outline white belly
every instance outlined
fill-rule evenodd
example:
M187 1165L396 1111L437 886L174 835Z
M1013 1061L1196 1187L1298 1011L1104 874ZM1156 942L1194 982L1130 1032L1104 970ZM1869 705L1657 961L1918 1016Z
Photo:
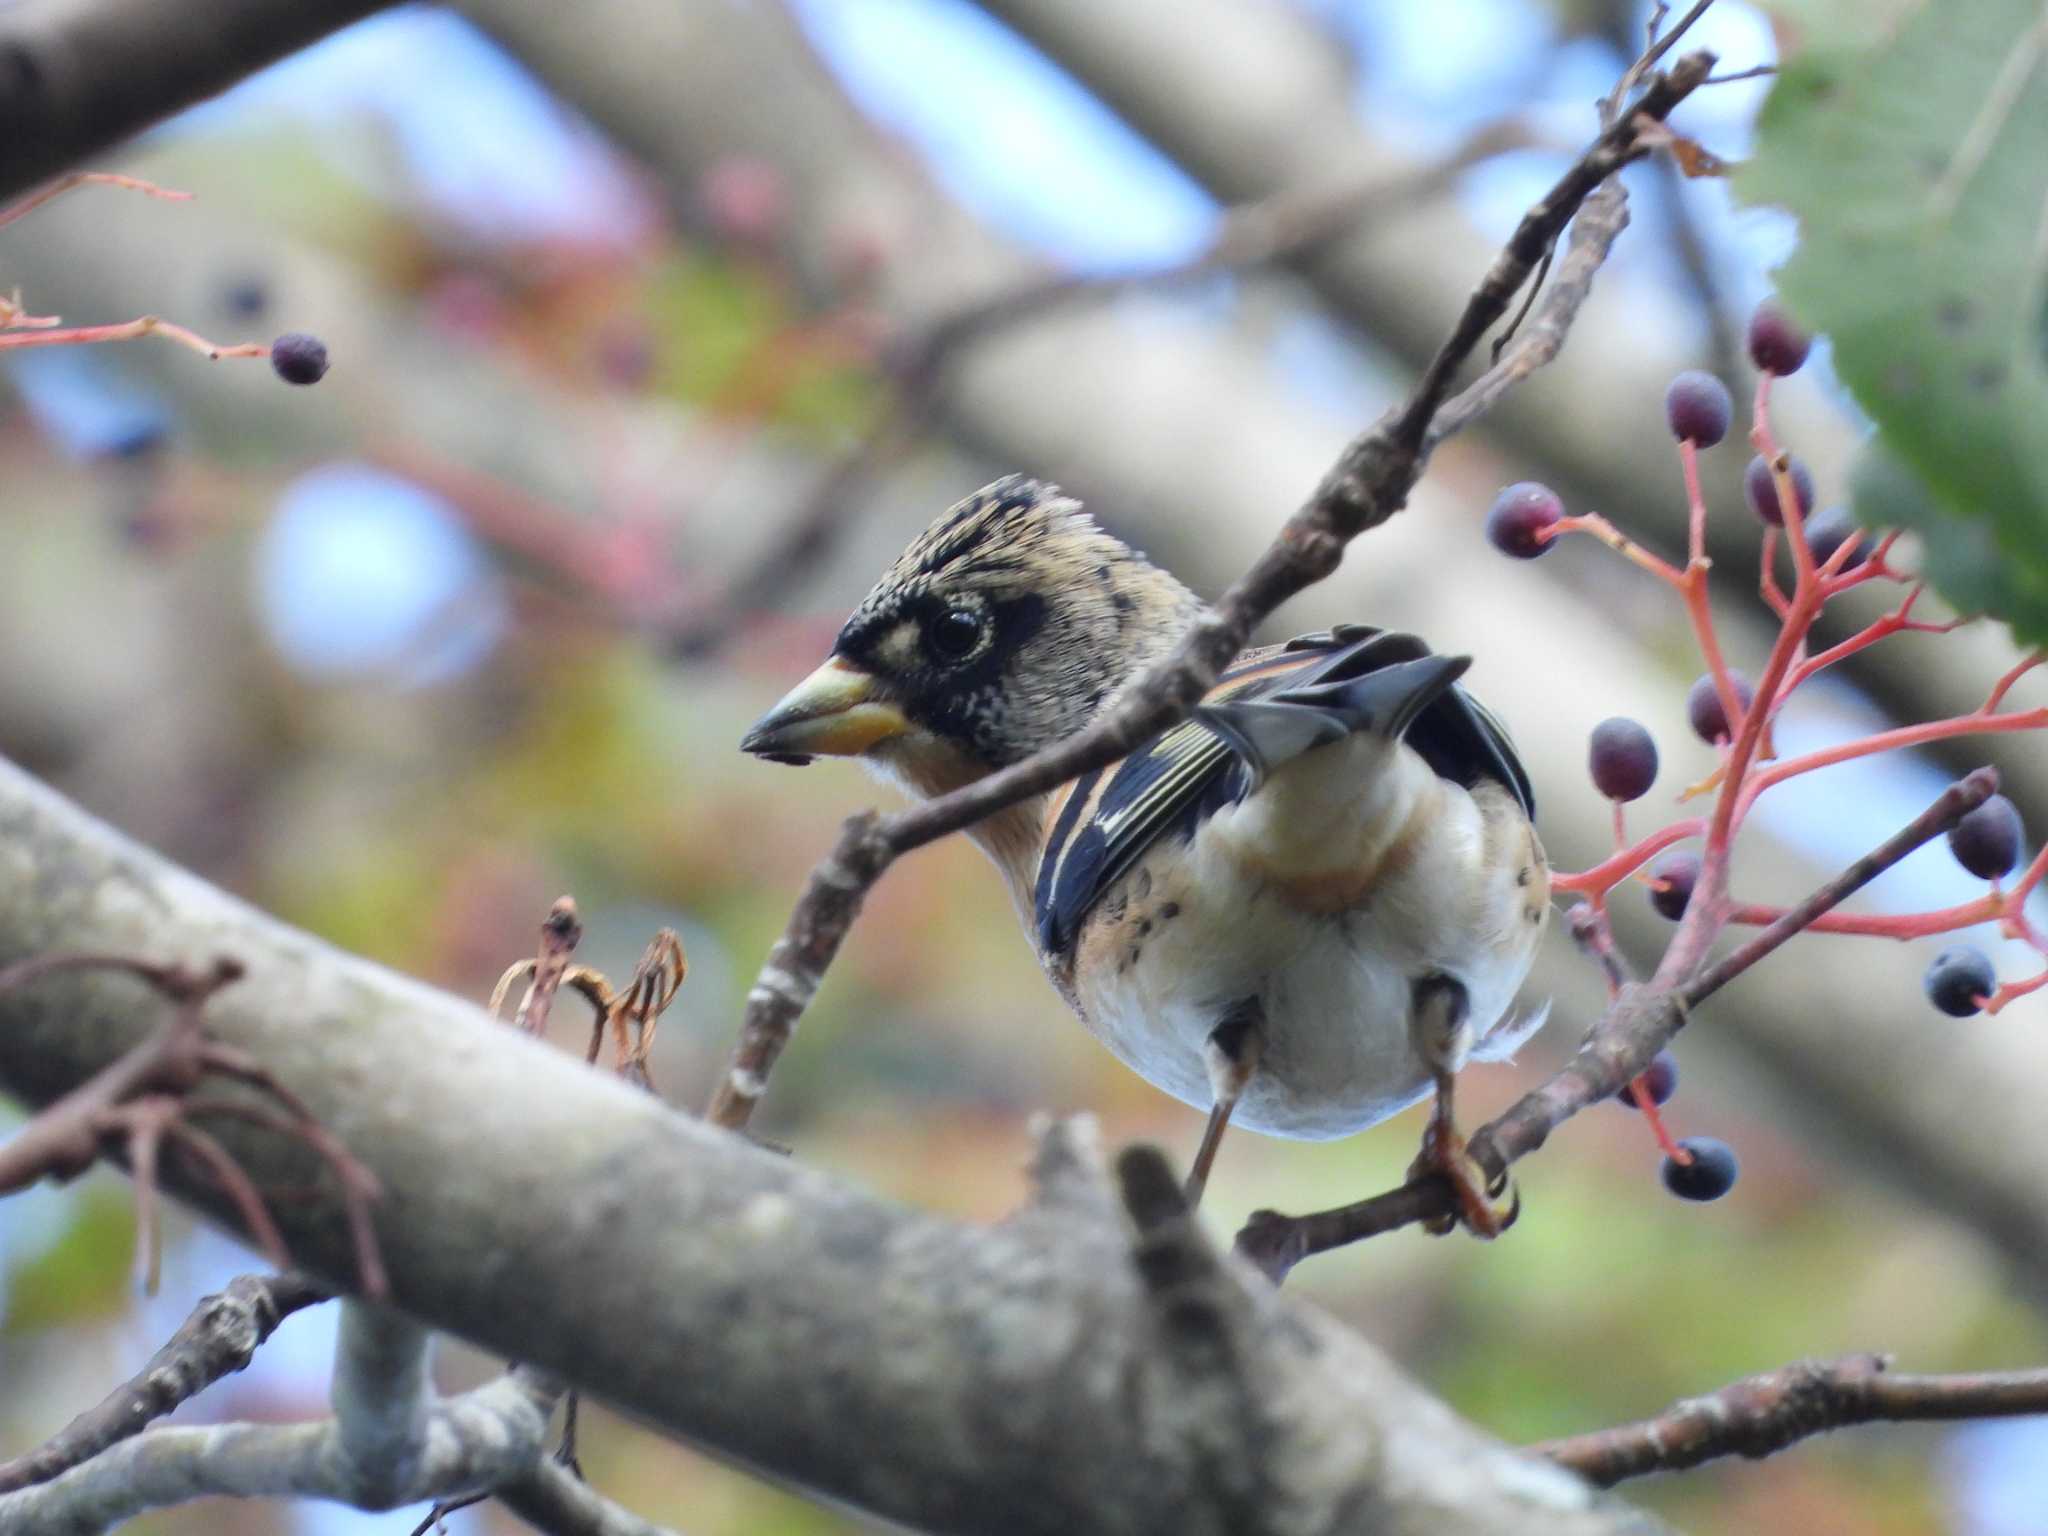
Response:
M1409 1035L1413 978L1437 971L1457 978L1470 994L1469 1039L1481 1041L1502 1024L1532 959L1541 924L1529 922L1530 901L1506 870L1499 889L1475 892L1452 876L1471 862L1459 853L1460 816L1443 818L1443 838L1349 912L1313 916L1288 903L1229 854L1228 839L1205 835L1181 849L1170 877L1155 878L1142 865L1121 884L1130 919L1115 928L1124 947L1083 969L1075 991L1084 1022L1123 1061L1161 1089L1200 1109L1211 1103L1203 1044L1234 1003L1255 996L1263 1007L1262 1055L1231 1122L1284 1138L1329 1139L1360 1131L1417 1102L1431 1090L1430 1072ZM1527 1034L1509 1024L1479 1053L1500 1056Z

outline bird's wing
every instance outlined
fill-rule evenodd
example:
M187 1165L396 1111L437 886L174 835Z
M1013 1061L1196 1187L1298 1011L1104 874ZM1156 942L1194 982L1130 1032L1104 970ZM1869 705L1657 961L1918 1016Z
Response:
M1078 779L1053 806L1034 894L1037 939L1045 954L1064 955L1089 911L1156 841L1168 836L1189 837L1214 810L1246 797L1272 767L1362 726L1371 707L1369 679L1375 674L1432 656L1425 644L1413 636L1345 625L1247 657L1220 680L1193 717L1137 748L1124 760ZM1429 687L1419 715L1392 724L1441 776L1469 785L1484 777L1498 779L1531 807L1528 779L1499 723L1459 688Z

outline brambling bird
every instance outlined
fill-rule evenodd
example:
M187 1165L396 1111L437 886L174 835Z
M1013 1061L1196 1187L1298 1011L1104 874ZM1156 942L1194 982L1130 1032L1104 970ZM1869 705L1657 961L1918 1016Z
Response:
M1470 1231L1495 1236L1516 1214L1505 1183L1491 1189L1453 1125L1453 1075L1466 1059L1505 1057L1543 1021L1509 1015L1547 920L1549 870L1533 825L1532 787L1502 726L1456 684L1470 658L1435 655L1412 635L1346 626L1241 654L1190 717L1106 768L986 819L971 831L1002 873L1050 980L1093 1033L1145 1079L1211 1115L1188 1184L1198 1198L1227 1124L1302 1140L1343 1137L1436 1093L1417 1168L1445 1173ZM828 658L751 729L743 750L798 765L819 754L855 756L917 797L941 795L1078 732L1136 677L1171 651L1202 605L1179 581L1109 534L1058 489L1013 475L959 502L913 542L846 621Z

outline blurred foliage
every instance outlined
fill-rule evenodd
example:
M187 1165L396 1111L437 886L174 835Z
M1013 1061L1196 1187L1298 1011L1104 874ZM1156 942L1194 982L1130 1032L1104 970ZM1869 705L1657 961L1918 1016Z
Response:
M1871 4L1866 0L1770 0L1767 7L1791 32L1791 45L1760 119L1755 153L1735 176L1740 196L1790 209L1800 220L1800 246L1777 276L1788 302L1808 324L1832 337L1837 371L1878 425L1887 449L1933 488L1934 499L1897 494L1895 473L1858 506L1869 526L1909 526L1928 535L1930 574L1952 602L2005 617L2027 641L2048 641L2048 326L2048 251L2041 234L2048 187L2048 29L2035 0L1971 0L1966 4Z
M135 1257L135 1222L125 1185L97 1180L80 1190L78 1197L69 1202L64 1228L52 1243L10 1268L6 1277L6 1313L0 1320L0 1333L30 1333L91 1323L118 1311L130 1293Z

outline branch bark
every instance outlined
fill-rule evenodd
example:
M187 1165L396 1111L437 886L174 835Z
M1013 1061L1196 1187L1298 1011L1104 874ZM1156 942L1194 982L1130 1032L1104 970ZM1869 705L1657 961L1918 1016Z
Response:
M257 70L391 4L391 0L184 0L173 6L154 0L25 0L0 11L0 202L4 202L182 109L216 94Z
M427 1335L415 1322L383 1309L353 1302L346 1304L337 1348L331 1420L295 1425L236 1423L195 1428L162 1428L124 1440L52 1480L0 1497L0 1536L95 1536L148 1509L208 1496L323 1498L374 1511L494 1485L519 1475L536 1462L561 1385L532 1373L515 1372L453 1399L432 1401L426 1382Z
M81 943L183 959L235 953L249 972L209 1017L220 1038L258 1057L366 1158L390 1192L376 1214L395 1304L415 1319L554 1373L719 1454L908 1524L939 1531L1224 1530L1211 1467L1242 1426L1219 1405L1243 1402L1255 1411L1272 1502L1246 1530L1338 1531L1366 1515L1387 1532L1617 1533L1658 1528L1466 1426L1344 1327L1221 1260L1241 1314L1241 1375L1218 1374L1198 1406L1160 1337L1176 1314L1149 1301L1124 1218L1083 1150L1049 1147L1041 1200L992 1229L909 1211L669 1112L649 1097L504 1028L476 1009L286 929L119 837L9 765L0 768L0 960ZM81 975L0 1000L0 1084L36 1103L72 1087L137 1038L132 995L104 978ZM349 1282L354 1254L337 1210L279 1200L278 1217L295 1254L332 1282ZM309 1172L305 1149L251 1126L233 1132L234 1154L266 1183L299 1184ZM217 1194L167 1177L171 1191L223 1218ZM142 1469L144 1436L114 1451ZM215 1454L240 1455L249 1442L228 1438Z
M1538 1444L1530 1448L1604 1486L1651 1473L1685 1469L1732 1454L1761 1459L1815 1434L1871 1422L1944 1421L2048 1413L2048 1370L1924 1376L1891 1372L1889 1358L1871 1353L1830 1361L1807 1360L1744 1379L1706 1395L1681 1401L1653 1419Z
M0 1464L0 1494L44 1482L138 1432L220 1378L246 1368L260 1346L285 1318L330 1296L326 1289L308 1276L289 1271L275 1276L242 1275L218 1293L205 1297L167 1343L154 1354L144 1368L34 1452Z

